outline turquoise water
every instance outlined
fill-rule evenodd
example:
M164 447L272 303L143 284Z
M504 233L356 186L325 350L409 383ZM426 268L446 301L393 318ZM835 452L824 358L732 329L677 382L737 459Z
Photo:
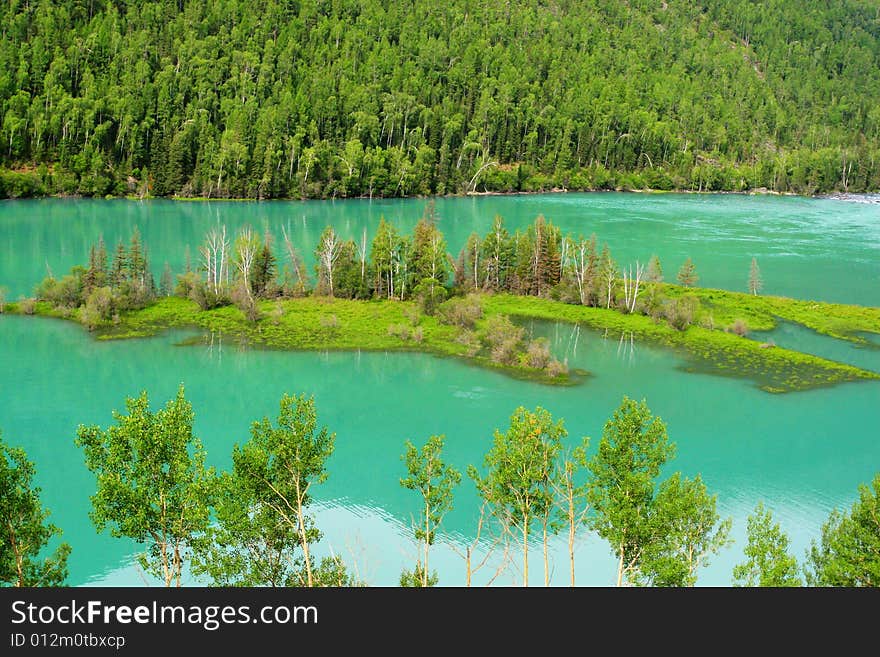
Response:
M326 535L320 550L341 554L372 585L395 585L401 569L414 562L415 548L408 536L410 513L417 513L417 499L398 485L404 440L423 441L433 433L446 433L448 459L461 469L481 462L495 428L504 428L515 407L542 405L564 420L572 438L601 436L601 427L624 394L647 400L652 410L666 421L679 452L670 469L701 475L717 496L721 514L733 517L735 543L702 571L700 584L726 585L743 549L746 516L760 499L769 506L789 534L799 559L832 508L852 504L858 486L880 470L880 383L857 383L784 395L765 394L747 381L680 371L682 362L671 352L565 325L535 323L529 329L552 338L555 355L594 374L578 387L554 388L517 380L459 362L418 354L350 353L296 353L249 350L220 335L197 346L175 346L192 333L176 332L145 340L98 342L73 323L39 318L1 316L0 321L0 427L7 442L24 446L36 466L44 502L74 548L70 564L72 585L142 584L145 580L132 563L134 544L95 533L87 515L94 482L73 442L78 423L110 424L112 409L123 409L124 397L146 389L155 405L171 397L182 381L197 413L195 425L213 464L226 468L233 443L246 440L252 420L275 413L283 392L315 394L320 421L338 434L328 482L318 489L318 524ZM795 273L806 255L782 256L786 249L809 254L815 297L878 304L877 207L833 201L783 198L593 195L539 197L456 199L437 201L451 246L475 228L483 230L498 209L525 222L540 209L561 224L591 214L616 251L659 253L662 259L698 247L705 253L704 283L722 286L725 267L742 261L746 275L753 248L779 251L776 272L789 272L775 286L806 286ZM48 258L59 271L99 232L110 241L136 222L154 253L170 253L174 229L196 238L217 215L229 225L277 213L279 217L308 209L307 229L320 232L320 221L333 216L354 233L379 215L418 218L423 202L223 204L40 201L0 204L0 281L15 291L33 286ZM464 564L451 548L472 540L478 507L471 485L464 481L432 560L444 585L464 584ZM605 544L585 534L577 554L579 585L612 585L615 569ZM818 217L823 227L805 228L788 244L730 238L733 223L746 235L742 207L751 207L754 234L785 234L772 226L778 215ZM563 539L553 542L553 582L566 585L569 567ZM833 253L847 253L859 275L840 276ZM865 226L865 234L854 240L845 229L830 229L838 212L844 224ZM703 216L689 231L674 227L674 216ZM539 545L531 563L534 584L543 582ZM773 258L762 264L768 291L781 291L770 285ZM497 582L516 583L522 577L512 568ZM858 365L860 351L834 341ZM644 222L656 233L652 241L638 231ZM478 583L492 575L489 565L475 577ZM624 218L614 219L614 206L626 208ZM656 218L638 222L640 211ZM871 358L861 364L878 369Z
M880 204L827 199L766 196L594 193L454 198L436 199L436 210L450 250L455 256L473 230L485 234L496 214L503 216L510 231L525 226L541 213L568 233L595 234L609 245L618 263L646 262L654 252L660 257L667 279L673 280L683 260L690 255L696 265L702 286L746 291L751 257L757 257L767 294L880 306ZM223 222L231 231L246 223L259 230L269 227L278 239L284 225L303 256L310 260L321 231L330 223L345 236L360 240L364 227L371 236L381 215L407 232L423 214L427 201L419 199L282 202L199 202L51 199L35 201L0 201L0 284L10 289L10 299L29 293L50 268L57 276L86 260L89 247L102 233L110 248L120 239L127 240L136 225L147 242L157 280L165 260L177 271L183 270L187 245L195 264L198 246L211 226Z

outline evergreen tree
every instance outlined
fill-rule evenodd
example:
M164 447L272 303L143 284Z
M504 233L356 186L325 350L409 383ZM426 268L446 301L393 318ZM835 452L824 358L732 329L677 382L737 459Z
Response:
M649 260L646 275L646 282L658 283L663 281L663 275L662 268L659 257L656 255L652 255Z
M751 262L748 285L750 294L756 295L760 292L763 286L763 282L761 278L760 270L758 266L756 258L753 257Z
M677 279L681 285L688 287L695 286L699 279L696 271L696 267L689 256L684 262L677 275Z
M486 287L493 291L500 291L506 289L508 281L508 273L512 265L511 261L513 249L509 233L505 227L503 219L500 215L496 215L492 227L483 240L481 246L482 269L485 273L484 279Z

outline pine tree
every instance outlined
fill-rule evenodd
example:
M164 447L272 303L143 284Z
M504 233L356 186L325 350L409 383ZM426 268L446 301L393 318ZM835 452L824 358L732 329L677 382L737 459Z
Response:
M166 297L172 295L174 287L173 280L173 274L169 264L166 260L160 280L160 287L159 289L161 296Z
M760 292L763 286L763 282L761 278L760 270L758 266L756 258L753 257L751 263L748 285L750 294L756 295Z
M695 286L699 279L696 271L696 267L689 256L683 264L678 273L677 278L680 284L689 287Z
M649 261L646 276L646 282L658 283L663 281L663 272L659 257L656 255L652 255Z
M129 268L127 251L124 244L121 241L117 243L115 251L111 273L111 285L114 287L121 287L128 279L128 274Z

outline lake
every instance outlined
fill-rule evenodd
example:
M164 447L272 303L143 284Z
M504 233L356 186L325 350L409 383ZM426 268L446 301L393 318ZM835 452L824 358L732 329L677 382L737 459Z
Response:
M789 536L799 560L832 508L851 505L858 491L880 468L880 382L852 383L819 390L772 396L744 380L684 372L676 353L566 325L531 323L528 330L551 338L555 355L594 374L578 386L559 388L518 380L460 362L421 354L276 352L250 349L223 335L194 346L176 346L193 333L176 331L151 339L99 343L76 324L50 319L2 316L0 320L0 428L6 441L24 447L35 464L43 501L71 544L70 583L77 585L137 585L145 582L130 558L138 546L95 532L87 516L95 483L73 441L78 423L110 424L112 409L123 409L125 396L147 390L154 404L164 403L183 382L196 414L195 428L213 465L228 467L233 443L246 441L252 420L275 415L283 392L314 394L321 423L336 433L336 450L328 465L330 477L316 492L318 526L326 533L320 551L341 554L370 585L396 585L402 567L412 567L417 552L409 536L410 519L419 506L415 494L401 488L403 441L424 442L432 433L447 435L447 459L459 468L481 463L496 428L504 429L516 406L543 406L565 421L571 442L586 434L598 442L604 423L624 395L642 399L666 422L678 455L666 470L702 475L724 516L734 517L733 544L700 573L700 585L728 585L744 544L746 515L763 499ZM622 265L657 253L670 280L687 255L696 263L701 285L745 291L751 257L759 259L766 293L880 306L880 205L843 200L729 195L650 195L609 193L436 199L436 209L451 252L456 254L472 231L484 232L500 213L511 231L529 224L539 212L568 232L599 235ZM9 288L9 300L30 292L50 268L58 275L87 258L88 246L102 234L110 247L139 227L158 278L164 261L181 270L188 244L193 260L203 233L219 221L231 229L247 223L279 234L283 224L306 256L328 222L348 237L373 232L381 215L408 231L424 211L426 200L279 202L272 203L66 200L0 202L0 284ZM431 561L444 585L464 584L464 564L454 551L473 538L478 507L472 484L464 480ZM860 349L783 324L775 341L880 371L876 350ZM613 585L616 566L605 543L585 532L577 552L578 585ZM562 537L553 543L553 583L568 583L567 553ZM539 544L534 544L532 583L543 583ZM512 567L496 583L517 583L522 576ZM478 584L491 576L489 565L475 577Z

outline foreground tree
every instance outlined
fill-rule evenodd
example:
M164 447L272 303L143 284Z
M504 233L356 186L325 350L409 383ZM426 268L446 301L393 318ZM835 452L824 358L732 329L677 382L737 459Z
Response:
M655 481L664 463L674 455L675 446L668 441L666 426L659 418L653 417L645 401L638 402L625 397L621 405L605 425L598 450L587 466L591 474L588 499L593 509L592 528L610 544L618 562L616 584L621 587L625 579L633 583L639 580L639 568L646 551L663 530L653 509L655 498Z
M147 546L139 561L145 571L163 580L166 586L180 585L183 566L193 542L208 528L213 471L204 467L205 453L199 439L193 435L192 427L194 415L181 384L176 397L155 413L150 410L147 393L126 400L127 414L113 413L116 424L104 430L97 426L79 426L75 443L84 450L86 466L96 475L97 489L92 501L91 519L99 532L108 527L113 537L127 537Z
M50 514L40 503L40 489L31 484L36 470L23 449L7 446L0 436L0 584L18 587L46 587L63 585L67 577L67 561L71 548L67 543L61 543L51 555L40 559L40 555L53 537L62 534L61 530L46 520Z
M557 511L562 525L568 528L567 546L569 555L570 577L570 586L575 587L575 544L578 530L585 524L590 507L587 499L588 483L577 483L581 473L587 466L587 457L586 453L589 445L589 437L582 437L582 444L570 451L563 452L556 470L556 477L553 483Z
M814 541L808 554L807 583L816 586L880 587L880 473L878 473L871 484L859 486L859 498L853 505L848 513L833 511L827 522L823 525L821 539L818 544Z
M325 427L318 428L314 400L305 396L292 396L285 394L280 401L280 412L275 426L266 418L252 425L250 441L236 451L234 457L245 494L249 494L252 509L270 514L261 521L282 525L275 530L296 542L302 554L301 561L292 563L298 585L311 587L322 584L321 568L316 568L310 546L320 540L322 534L306 511L312 500L310 491L313 485L324 482L327 477L326 462L334 450L335 434L329 433Z
M763 587L796 587L801 585L796 558L789 554L790 541L788 537L773 520L771 512L765 509L763 503L759 503L747 521L747 530L748 542L744 551L746 561L736 566L733 571L734 586Z
M430 437L425 445L419 450L410 441L406 441L406 451L402 458L406 464L408 476L400 479L401 485L406 489L418 492L421 496L422 505L418 522L412 523L416 540L420 544L422 556L412 573L404 573L401 581L418 582L418 586L426 587L437 580L436 573L431 574L429 568L429 547L434 543L437 531L444 517L453 507L453 489L461 482L461 473L453 467L444 463L442 459L444 435Z
M511 416L510 425L506 432L495 431L493 446L483 459L488 473L482 478L472 466L468 473L476 484L482 498L487 502L496 518L510 531L517 531L521 541L523 574L523 585L528 586L529 564L528 559L529 537L536 524L542 524L545 561L545 584L548 583L547 545L549 526L546 520L553 509L552 483L555 476L556 460L561 448L561 441L567 434L562 421L555 421L547 410L537 407L533 413L520 406Z
M322 477L318 461L332 449L332 437L325 432L314 435L312 402L286 397L282 399L279 429L274 429L265 421L253 424L251 441L233 448L233 468L216 479L216 521L197 544L193 560L194 573L209 577L214 584L221 586L344 586L356 583L338 556L325 557L318 563L309 554L309 543L319 540L320 534L302 510L308 503L308 486ZM307 494L298 494L297 481Z
M639 583L657 586L695 586L698 570L707 564L709 555L714 554L730 543L728 538L732 522L730 518L721 520L716 508L717 496L709 494L699 474L695 479L682 478L680 473L675 473L661 484L652 506L652 517L657 538L646 547L639 570Z

